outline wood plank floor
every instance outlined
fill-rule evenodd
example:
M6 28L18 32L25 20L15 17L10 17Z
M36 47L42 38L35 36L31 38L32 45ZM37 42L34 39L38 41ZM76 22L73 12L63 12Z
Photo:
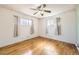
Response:
M0 55L78 55L79 53L75 45L73 44L63 42L52 39L45 38L41 37L35 37L37 38L28 39L30 40L25 40L25 41L10 45L9 45L5 47L0 48Z

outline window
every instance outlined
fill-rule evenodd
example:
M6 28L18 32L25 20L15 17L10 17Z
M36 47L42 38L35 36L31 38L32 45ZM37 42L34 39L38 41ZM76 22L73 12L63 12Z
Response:
M56 21L54 20L47 20L47 29L46 27L47 31L47 34L56 34L56 28L57 30L56 25Z
M31 33L32 35L34 31L33 22L33 21L29 19L21 18L19 21L19 34L22 36L26 35L25 36L27 35L28 37Z
M13 16L15 17L14 28L14 37L21 36L28 36L34 33L34 31L33 20L24 18L21 18L17 16Z
M30 26L32 25L32 20L26 19L22 19L24 18L20 19L20 25L27 26L27 25Z
M60 17L55 18L57 19L53 19L47 20L46 24L47 24L46 28L46 32L47 34L51 34L52 36L52 34L57 35L61 35L61 26L60 21Z

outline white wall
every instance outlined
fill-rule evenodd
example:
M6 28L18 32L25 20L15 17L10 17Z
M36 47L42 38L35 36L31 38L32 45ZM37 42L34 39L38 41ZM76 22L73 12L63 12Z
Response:
M19 12L14 11L4 8L0 7L0 47L1 47L11 44L21 41L34 37L37 37L38 35L38 22L37 18L32 17L21 13ZM14 15L24 18L31 19L33 19L34 25L34 34L31 35L27 37L26 36L22 37L21 36L19 37L14 38L13 36L15 35L13 35L14 31L14 19L15 21Z
M40 26L39 30L40 36L46 37L58 40L67 42L72 43L74 43L75 45L76 41L76 21L75 14L75 10L71 10L69 11L63 12L61 13L50 17L44 18L40 20L41 22L41 24L39 24L39 28ZM45 21L48 19L52 19L52 20L56 18L56 17L60 17L61 19L61 23L62 35L59 36L51 34L47 35L45 32L46 30L46 25Z
M78 4L76 8L76 12L77 22L76 20L77 26L77 46L79 46L79 5Z

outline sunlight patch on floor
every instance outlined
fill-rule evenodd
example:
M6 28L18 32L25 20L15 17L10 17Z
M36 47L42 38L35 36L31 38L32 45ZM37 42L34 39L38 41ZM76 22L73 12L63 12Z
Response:
M22 55L32 55L32 51L30 50L27 51L27 52Z
M48 45L44 47L44 53L48 55L57 55L58 54L54 46L53 48L51 45ZM51 50L51 48L52 48L52 49Z

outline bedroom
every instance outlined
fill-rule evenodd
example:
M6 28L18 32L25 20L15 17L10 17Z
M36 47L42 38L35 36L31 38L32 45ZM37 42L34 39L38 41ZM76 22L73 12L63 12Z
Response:
M66 55L66 54L70 55L75 54L79 54L78 49L77 49L79 45L79 40L78 36L79 34L79 30L76 29L79 28L79 26L76 25L79 25L77 22L79 21L78 19L79 11L79 5L71 4L40 4L42 5L38 4L1 4L0 7L0 55L6 55L10 54L8 55L15 54L13 55L22 54L31 54L38 55L43 54L43 55L47 54L48 55L53 54L57 55L55 54L64 55L62 54ZM56 51L54 50L59 49ZM39 52L37 51L38 49L39 51ZM56 47L53 47L54 46Z

